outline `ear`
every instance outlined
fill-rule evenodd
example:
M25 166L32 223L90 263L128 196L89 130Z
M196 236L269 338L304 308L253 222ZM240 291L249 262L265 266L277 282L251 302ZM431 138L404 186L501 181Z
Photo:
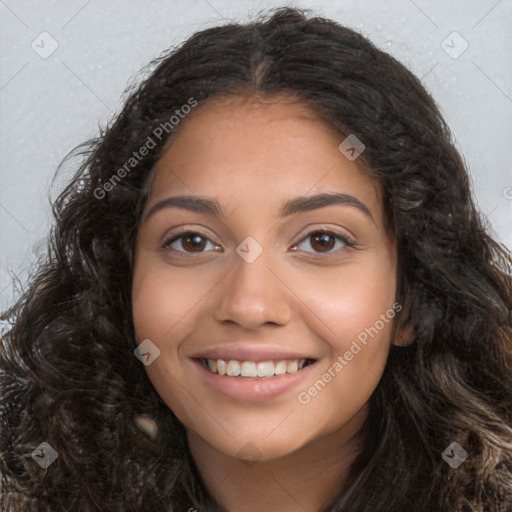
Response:
M396 335L392 345L401 346L408 346L412 344L415 340L415 333L414 328L410 322L407 325L401 328L396 330Z
M416 336L413 319L412 318L412 303L410 289L407 287L404 294L405 300L399 313L396 321L393 339L393 345L400 346L409 346L416 340Z

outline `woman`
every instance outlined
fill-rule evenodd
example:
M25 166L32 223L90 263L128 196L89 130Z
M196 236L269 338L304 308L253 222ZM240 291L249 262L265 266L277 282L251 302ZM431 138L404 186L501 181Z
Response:
M270 18L246 25L230 25L197 32L178 49L159 58L151 75L130 95L119 117L101 136L84 144L86 159L55 204L56 226L51 235L49 257L18 304L5 315L14 326L6 335L1 355L2 409L1 465L3 478L2 510L20 510L325 511L504 511L512 508L512 367L510 258L485 230L470 194L467 172L435 103L410 71L355 32L323 18L309 19L297 9L281 8Z

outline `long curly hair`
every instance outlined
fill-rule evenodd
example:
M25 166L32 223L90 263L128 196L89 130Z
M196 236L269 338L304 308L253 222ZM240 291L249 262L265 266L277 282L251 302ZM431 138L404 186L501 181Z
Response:
M509 252L490 237L488 226L475 207L464 162L454 146L449 129L434 101L411 72L360 34L333 21L309 15L306 9L280 8L246 24L229 24L196 32L179 47L168 50L149 64L142 78L126 89L123 110L94 138L77 147L64 159L81 156L73 179L53 203L54 224L48 240L48 251L18 301L2 317L10 325L0 345L0 467L2 475L1 510L10 512L73 511L185 511L193 508L207 512L224 510L208 493L190 454L184 427L156 392L137 356L131 310L132 254L140 216L148 195L150 174L165 145L180 128L179 124L159 138L153 135L193 97L199 109L213 99L255 94L278 97L290 93L309 106L331 129L343 136L354 133L367 146L358 161L382 186L386 218L398 246L398 302L405 305L396 320L399 327L412 326L414 341L406 346L392 345L382 377L369 402L369 416L362 430L365 442L338 494L324 511L363 512L512 511L512 273ZM43 470L31 454L45 441L58 453L57 459ZM145 436L133 419L140 413L156 419L161 435ZM467 459L455 469L442 458L446 450L465 449ZM151 135L155 145L145 156L130 161Z

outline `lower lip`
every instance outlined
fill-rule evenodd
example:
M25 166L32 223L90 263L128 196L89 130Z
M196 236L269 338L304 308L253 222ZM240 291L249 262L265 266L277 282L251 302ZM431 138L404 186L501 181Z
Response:
M206 384L211 387L230 397L238 400L255 401L266 401L281 395L297 386L310 376L312 372L316 370L318 360L293 374L286 374L278 376L268 377L236 377L222 376L207 370L198 360L194 359L192 361L199 371Z

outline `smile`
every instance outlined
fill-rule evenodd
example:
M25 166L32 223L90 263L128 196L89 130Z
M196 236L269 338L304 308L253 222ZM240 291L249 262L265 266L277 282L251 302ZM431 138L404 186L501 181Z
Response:
M263 402L284 396L296 389L300 391L317 370L321 360L304 358L296 359L270 359L255 361L223 358L215 359L200 357L190 359L193 364L192 368L196 369L199 380L208 389L215 394L217 400L217 392L232 399L245 402Z
M302 359L267 361L245 361L221 359L212 359L200 358L199 361L206 369L215 374L231 377L260 378L271 377L296 373L315 361L314 359Z

